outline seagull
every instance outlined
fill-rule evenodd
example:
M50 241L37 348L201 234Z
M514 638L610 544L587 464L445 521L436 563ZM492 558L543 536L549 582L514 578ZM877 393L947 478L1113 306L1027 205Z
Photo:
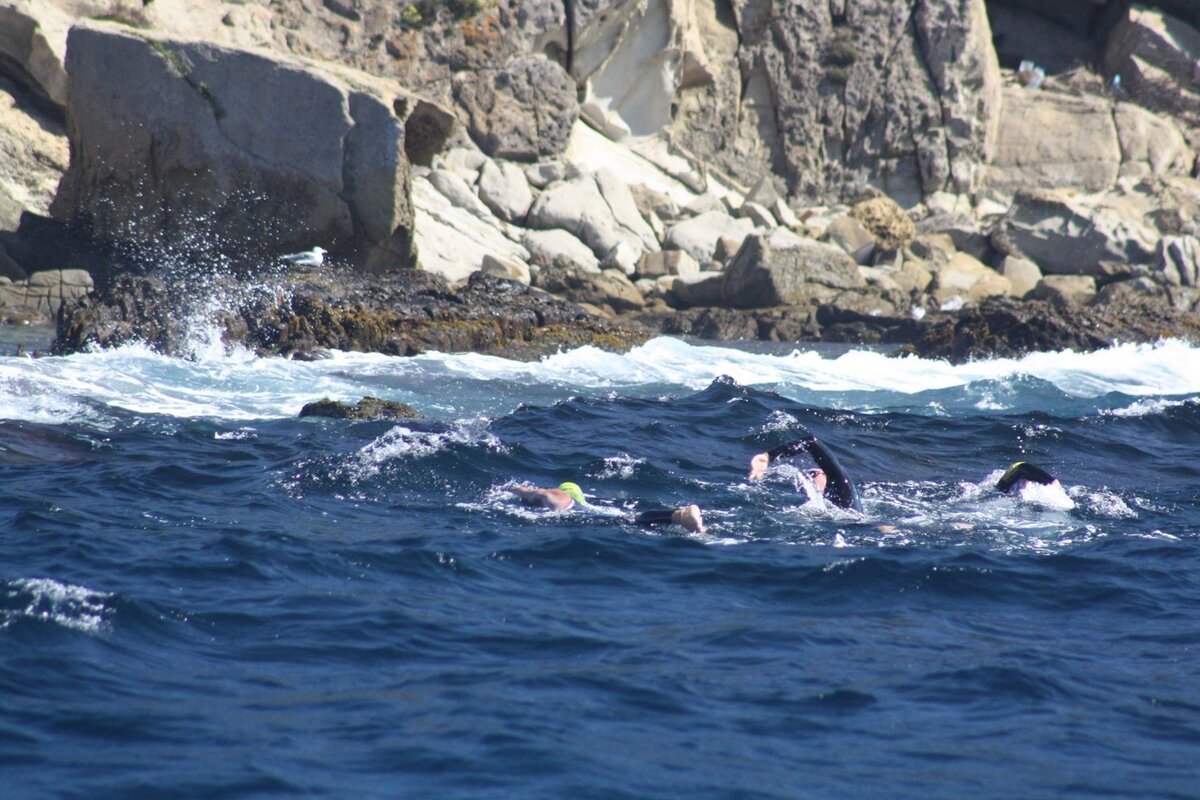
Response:
M325 255L327 251L318 246L308 251L295 253L282 256L281 260L293 266L303 266L318 267L323 264Z

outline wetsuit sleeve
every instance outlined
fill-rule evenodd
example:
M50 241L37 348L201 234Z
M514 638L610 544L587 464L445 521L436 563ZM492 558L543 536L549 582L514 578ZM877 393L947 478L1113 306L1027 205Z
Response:
M855 485L830 449L813 435L785 444L768 451L768 457L771 461L803 452L807 452L813 460L826 474L826 488L824 494L829 501L840 507L853 509L861 513L861 503Z
M824 494L832 502L840 507L862 512L861 504L856 487L834 454L825 444L814 437L806 439L808 451L817 465L825 472L827 481Z
M1027 462L1016 462L1007 470L997 483L996 487L999 492L1006 493L1017 483L1022 480L1047 486L1055 481L1055 477L1042 468Z
M638 513L633 520L635 524L647 526L665 524L672 524L674 509L660 508L658 509L651 509Z

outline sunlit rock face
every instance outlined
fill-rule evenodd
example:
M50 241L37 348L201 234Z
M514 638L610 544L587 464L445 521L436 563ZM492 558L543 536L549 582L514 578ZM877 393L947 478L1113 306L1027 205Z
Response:
M73 27L67 46L68 129L73 157L51 209L56 218L107 243L138 247L196 247L233 263L319 244L372 270L411 264L412 214L409 165L404 146L404 125L394 112L404 104L362 74L351 82L333 73L289 59L204 43L153 37L114 25L91 24Z

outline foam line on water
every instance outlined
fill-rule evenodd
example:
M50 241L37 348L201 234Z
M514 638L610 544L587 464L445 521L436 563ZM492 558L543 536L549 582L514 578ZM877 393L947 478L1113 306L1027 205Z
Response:
M1147 402L1128 406L1125 414L1135 416L1167 409L1152 400L1200 394L1200 349L1172 339L1155 345L1120 345L1096 353L1038 353L1019 359L996 359L959 364L913 357L893 358L871 350L854 350L832 358L810 349L771 355L659 337L621 355L586 346L527 363L486 355L428 353L410 358L358 353L334 353L329 359L312 362L257 357L244 350L199 350L188 360L162 356L143 345L51 358L0 357L0 418L52 423L79 422L102 425L113 410L187 418L211 418L235 421L294 417L305 403L325 397L353 402L368 394L407 402L437 417L505 414L521 403L548 404L572 395L614 392L641 396L699 391L724 374L746 386L768 388L798 400L832 407L868 409L906 404L917 393L973 386L972 406L991 411L1020 406L1021 379L1030 378L1050 384L1067 397L1087 400L1118 392ZM939 398L924 398L919 404L937 414Z

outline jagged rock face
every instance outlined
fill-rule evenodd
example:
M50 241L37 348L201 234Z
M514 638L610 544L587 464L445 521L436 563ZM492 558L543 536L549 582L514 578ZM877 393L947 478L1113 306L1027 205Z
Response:
M471 138L489 155L510 160L530 162L560 153L565 146L578 111L574 84L559 65L543 57L527 56L514 59L498 70L481 70L459 73L454 80L454 98L465 115Z
M68 43L69 106L68 129L73 157L51 209L56 218L109 243L138 246L197 248L246 267L255 257L320 245L375 270L410 266L413 215L403 128L387 98L357 86L373 86L369 75L353 86L326 72L246 51L135 34L110 24L73 27Z
M937 190L969 191L975 187L977 169L987 160L994 137L998 111L999 71L990 42L990 30L982 0L947 2L871 0L845 4L840 14L833 13L836 4L812 1L776 6L769 18L760 23L762 2L741 3L742 61L761 66L776 102L776 115L788 186L793 193L817 197L846 194L861 185L874 184L905 206Z
M1200 56L1200 31L1160 12L1135 6L1113 32L1105 57L1105 67L1109 73L1121 76L1123 87L1140 103L1150 108L1176 115L1194 129L1200 122L1200 72L1196 66ZM1192 16L1200 15L1193 9Z

